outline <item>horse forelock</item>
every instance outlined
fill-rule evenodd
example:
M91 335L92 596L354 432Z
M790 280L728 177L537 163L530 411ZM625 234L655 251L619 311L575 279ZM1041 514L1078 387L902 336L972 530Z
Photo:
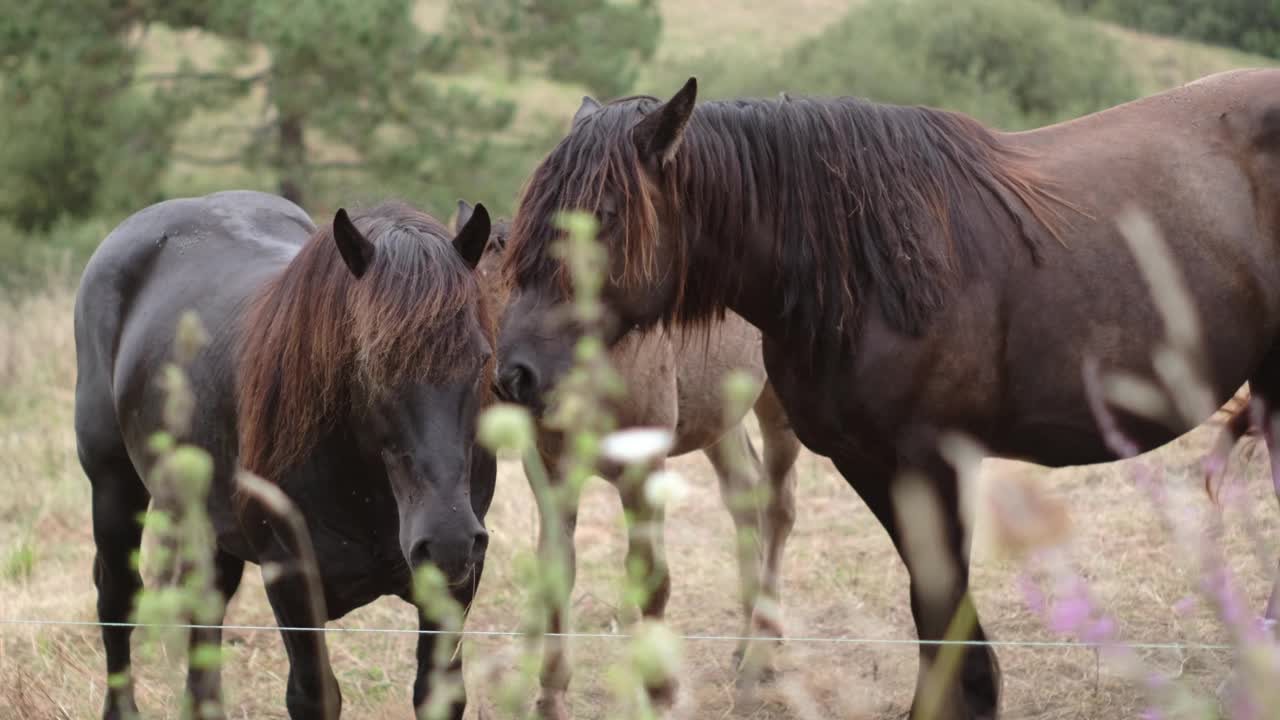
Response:
M567 299L572 291L567 267L556 246L563 234L555 222L562 211L586 212L605 222L600 232L619 230L624 263L621 276L612 278L616 283L633 284L652 279L655 268L654 250L658 223L653 200L630 131L644 110L657 106L658 101L645 95L616 100L590 116L572 130L535 169L525 184L510 232L502 270L508 282L521 289L535 285ZM608 218L605 205L609 192L618 203L618 217ZM608 226L616 221L618 228Z
M492 347L496 329L475 277L452 246L449 232L433 218L401 203L385 203L355 217L353 222L377 249L370 267L358 280L344 264L327 224L316 232L284 271L265 285L244 314L237 377L237 399L241 466L273 481L298 462L322 435L347 413L380 398L407 382L449 382L470 364L465 355L475 351L478 331ZM481 392L488 392L488 383L481 383Z

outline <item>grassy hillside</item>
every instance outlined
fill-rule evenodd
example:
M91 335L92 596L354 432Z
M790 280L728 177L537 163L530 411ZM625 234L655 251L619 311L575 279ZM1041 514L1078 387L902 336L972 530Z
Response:
M747 63L756 66L774 62L790 46L816 34L858 5L860 0L800 0L784 3L763 0L692 2L685 0L663 0L664 36L654 62L642 72L636 91L667 95L688 75L702 75L706 94L714 95L715 69ZM1104 32L1117 39L1144 95L1222 70L1267 63L1264 59L1233 51L1126 30L1098 23ZM262 118L260 95L220 113L206 113L192 120L183 136L182 156L174 165L168 182L169 192L188 194L231 185L271 188L270 178L233 166L212 167L187 159L215 155L219 142L243 136L246 118ZM482 65L449 80L486 89L495 96L516 101L520 110L510 135L546 145L563 129L583 90L530 77L511 78L499 67ZM149 70L172 69L184 57L201 66L210 66L220 56L220 43L197 33L178 33L151 32L146 40L146 65ZM443 28L447 0L420 0L417 19L425 28ZM506 212L510 207L509 197L484 198L490 205ZM329 150L322 144L314 150L322 155Z
M1234 50L1136 31L1104 23L1095 23L1105 32L1118 40L1143 93L1150 94L1211 74L1237 68L1276 65L1274 60Z

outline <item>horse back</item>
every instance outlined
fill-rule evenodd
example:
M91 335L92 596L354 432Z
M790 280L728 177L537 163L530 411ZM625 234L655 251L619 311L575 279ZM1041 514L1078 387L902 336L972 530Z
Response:
M173 199L152 205L127 218L106 237L86 265L76 296L74 318L77 361L76 428L82 454L124 449L143 475L146 439L160 427L161 398L157 380L164 364L172 360L176 326L184 311L194 309L209 337L209 344L187 371L197 402L204 402L199 415L221 421L193 428L193 434L209 431L213 436L192 438L205 445L226 446L232 439L212 427L232 424L231 371L237 319L246 299L265 279L284 266L315 229L305 211L283 198L251 191L229 191L196 198Z

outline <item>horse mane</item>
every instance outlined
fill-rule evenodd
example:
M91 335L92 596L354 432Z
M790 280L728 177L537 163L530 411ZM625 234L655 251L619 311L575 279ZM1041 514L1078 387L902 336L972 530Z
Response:
M452 245L452 234L433 218L403 203L387 202L353 217L354 224L377 249L371 265L358 280L345 264L334 241L331 224L318 229L281 273L266 283L251 300L242 318L242 336L237 361L237 406L240 465L275 483L297 463L346 414L410 381L440 382L452 379L467 363L459 362L474 346L478 326L492 345L495 328L476 279ZM488 392L489 383L481 383L481 392Z
M653 193L660 193L673 217L662 220L663 241L673 243L678 294L664 321L691 324L722 316L729 299L750 279L722 271L727 259L744 252L744 239L760 232L770 237L783 302L784 326L808 343L829 344L834 336L851 338L867 307L877 307L890 328L919 335L932 314L946 303L959 279L1006 256L1014 245L1023 247L1039 263L1039 248L1046 239L1061 240L1055 225L1062 202L1029 160L970 117L941 110L880 104L857 98L743 99L702 103L695 108L675 155L652 186L632 141L631 127L662 104L653 97L638 96L616 100L580 121L533 173L525 188L512 230L506 273L516 285L550 284L567 291L563 263L549 250L555 231L548 220L562 209L579 209L601 214L606 187L615 193L625 217L604 217L602 231L616 222L624 258L622 283L652 279L658 224Z

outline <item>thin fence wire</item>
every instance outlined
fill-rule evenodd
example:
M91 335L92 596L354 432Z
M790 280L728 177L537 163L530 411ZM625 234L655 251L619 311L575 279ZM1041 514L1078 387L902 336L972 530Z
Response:
M683 641L742 642L770 642L859 645L958 645L988 647L1076 648L1097 649L1108 647L1122 647L1147 650L1231 650L1234 646L1227 644L1163 642L1109 642L1006 640L973 641L809 636L791 636L778 638L731 635L695 635L676 635ZM273 631L422 635L426 634L483 637L524 637L526 633L519 631L489 630L470 630L452 631L397 628L323 627L286 627L259 625L154 624L114 622L0 618L0 625L19 626L46 626L155 628L192 630L207 629L250 631ZM546 632L542 636L566 638L619 640L633 638L627 633Z

